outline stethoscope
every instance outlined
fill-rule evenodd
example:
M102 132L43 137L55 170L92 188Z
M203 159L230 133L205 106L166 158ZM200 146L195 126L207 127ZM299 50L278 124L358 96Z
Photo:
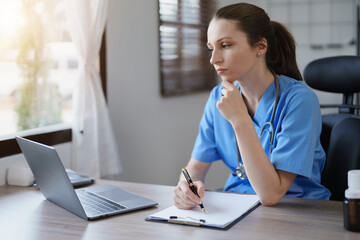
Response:
M261 131L260 135L260 139L265 131L269 132L270 137L269 138L270 146L269 155L271 153L274 141L274 136L275 136L274 132L274 128L273 124L276 110L278 104L279 86L278 79L275 73L274 75L276 90L276 94L274 102L274 106L271 117L270 121L265 123L262 128ZM238 164L235 170L235 175L241 179L243 180L243 179L247 178L246 172L244 166L240 161L240 153L236 137L235 138L236 145L237 151L237 158ZM267 129L266 126L270 126Z

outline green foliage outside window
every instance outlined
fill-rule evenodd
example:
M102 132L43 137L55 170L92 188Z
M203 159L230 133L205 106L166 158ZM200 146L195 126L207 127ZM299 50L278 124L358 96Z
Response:
M46 1L38 0L22 0L22 7L23 15L26 21L21 30L21 35L19 38L19 54L17 58L17 64L21 72L24 81L20 91L20 98L15 108L18 117L17 124L18 130L23 130L45 126L61 122L61 96L57 85L48 80L48 75L53 63L46 53L45 45L46 41L45 20L41 13L37 9L40 4L45 4Z

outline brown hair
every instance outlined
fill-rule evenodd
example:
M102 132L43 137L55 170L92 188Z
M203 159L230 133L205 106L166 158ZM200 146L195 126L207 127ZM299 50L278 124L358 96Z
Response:
M271 21L269 17L264 10L254 5L246 3L236 3L238 4L229 5L222 8L217 11L212 19L220 19L235 20L239 29L246 33L249 44L253 47L264 37L267 41L266 65L269 69L277 74L283 74L298 80L302 80L302 76L298 68L296 60L296 46L295 41L291 33L287 30L285 26L278 22Z

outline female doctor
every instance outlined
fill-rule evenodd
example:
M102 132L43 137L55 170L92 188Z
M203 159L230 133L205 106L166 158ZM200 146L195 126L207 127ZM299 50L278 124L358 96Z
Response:
M257 194L262 204L268 206L277 204L284 196L319 199L329 199L330 191L320 184L320 178L325 162L325 153L320 143L321 115L317 97L304 83L297 66L295 52L295 42L291 34L279 23L271 21L262 8L246 3L240 3L224 7L218 10L209 25L207 45L211 53L210 61L223 81L213 89L207 103L200 123L200 127L191 158L186 167L195 184L199 197L192 192L182 175L174 192L174 206L183 209L190 209L200 204L205 191L204 182L206 174L212 162L221 159L232 171L223 191Z

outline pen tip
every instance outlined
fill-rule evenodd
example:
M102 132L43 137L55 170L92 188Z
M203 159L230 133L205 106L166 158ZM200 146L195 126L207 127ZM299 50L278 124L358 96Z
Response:
M206 212L204 208L202 208L203 213L206 214Z

